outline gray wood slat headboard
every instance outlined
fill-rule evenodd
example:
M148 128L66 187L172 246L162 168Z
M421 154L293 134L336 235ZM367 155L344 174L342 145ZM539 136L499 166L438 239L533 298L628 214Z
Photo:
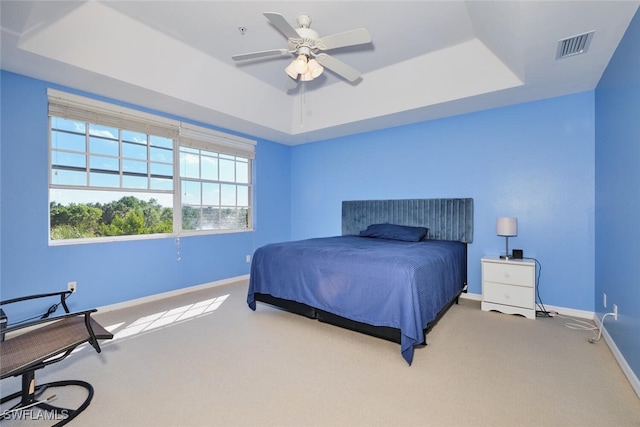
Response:
M448 240L469 243L473 242L473 198L450 198L445 199L421 199L342 201L342 235L357 235L369 225L380 223L389 223L393 224L425 227L429 229L428 238L434 240Z

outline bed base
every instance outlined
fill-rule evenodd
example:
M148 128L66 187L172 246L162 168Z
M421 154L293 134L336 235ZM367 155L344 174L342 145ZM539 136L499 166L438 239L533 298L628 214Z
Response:
M260 293L254 293L255 300L274 306L283 310L325 323L396 343L401 345L401 331L397 328L382 326L375 326L365 323L356 321L315 308L303 303L275 297L268 294ZM453 304L458 304L461 293L466 292L466 286L457 295L442 308L433 321L429 322L427 326L423 331L423 339L420 344L426 345L426 335L438 322Z

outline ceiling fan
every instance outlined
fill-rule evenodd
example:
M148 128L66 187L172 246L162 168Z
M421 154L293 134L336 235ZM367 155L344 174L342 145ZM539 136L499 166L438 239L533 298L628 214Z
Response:
M295 55L294 59L285 70L290 77L295 80L307 81L315 79L323 72L325 67L350 82L356 81L360 76L360 72L340 60L323 52L325 51L345 47L369 43L371 42L371 36L365 28L361 28L328 36L322 37L315 31L309 28L311 23L311 17L305 14L298 16L297 21L300 27L295 30L280 13L265 12L264 16L288 39L288 49L276 49L243 54L233 55L232 60L239 61L289 54Z

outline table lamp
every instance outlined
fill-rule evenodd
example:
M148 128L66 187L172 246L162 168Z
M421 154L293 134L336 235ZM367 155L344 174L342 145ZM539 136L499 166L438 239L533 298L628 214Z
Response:
M509 255L508 242L508 238L511 236L517 236L517 218L513 217L501 217L497 218L496 225L496 231L497 235L505 237L506 241L506 251L504 256L502 255L499 257L502 259L509 259L512 257Z

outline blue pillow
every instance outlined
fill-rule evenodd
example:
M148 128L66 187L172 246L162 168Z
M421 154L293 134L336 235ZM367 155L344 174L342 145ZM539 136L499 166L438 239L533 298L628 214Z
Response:
M369 225L367 229L360 232L360 237L367 237L388 239L412 242L417 242L423 239L428 234L428 228L423 227L406 226L386 223L384 224L375 224Z

